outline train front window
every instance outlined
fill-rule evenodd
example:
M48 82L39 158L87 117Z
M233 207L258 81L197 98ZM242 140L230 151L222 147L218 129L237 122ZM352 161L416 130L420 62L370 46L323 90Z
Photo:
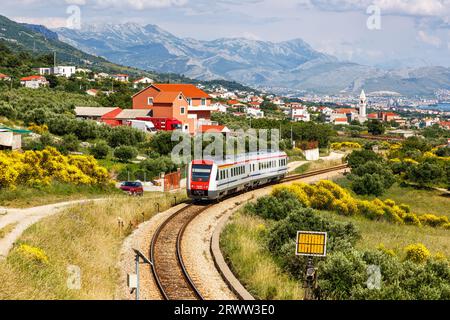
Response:
M192 181L195 182L208 182L210 178L212 167L211 165L193 165L192 168Z

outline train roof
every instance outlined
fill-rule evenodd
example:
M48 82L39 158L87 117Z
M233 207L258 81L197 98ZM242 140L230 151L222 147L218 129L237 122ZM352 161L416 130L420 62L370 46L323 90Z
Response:
M288 155L284 152L280 151L275 151L273 152L257 152L247 153L236 156L227 156L225 159L216 157L206 157L201 160L193 160L192 163L195 164L215 164L220 166L223 165L228 165L236 163L266 159L271 158L285 157Z

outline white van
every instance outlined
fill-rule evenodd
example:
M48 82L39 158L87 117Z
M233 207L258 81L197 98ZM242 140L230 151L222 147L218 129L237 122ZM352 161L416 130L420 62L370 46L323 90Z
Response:
M157 130L156 129L153 123L149 121L133 120L131 120L130 123L131 127L141 130L147 133L156 133Z

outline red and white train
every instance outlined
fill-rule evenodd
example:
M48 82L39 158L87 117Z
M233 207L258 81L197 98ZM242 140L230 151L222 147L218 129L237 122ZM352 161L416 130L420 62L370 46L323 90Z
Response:
M248 153L231 160L195 160L190 163L188 167L187 182L187 192L189 197L195 200L219 200L228 195L244 190L248 190L258 186L277 181L285 177L288 171L288 159L286 153L282 152L259 152L257 153Z

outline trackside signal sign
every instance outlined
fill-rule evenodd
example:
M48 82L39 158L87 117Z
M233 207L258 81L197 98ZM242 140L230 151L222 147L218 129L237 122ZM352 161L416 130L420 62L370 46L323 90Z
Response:
M315 256L326 257L326 251L327 233L325 232L301 231L297 231L296 248L296 255L307 256Z

